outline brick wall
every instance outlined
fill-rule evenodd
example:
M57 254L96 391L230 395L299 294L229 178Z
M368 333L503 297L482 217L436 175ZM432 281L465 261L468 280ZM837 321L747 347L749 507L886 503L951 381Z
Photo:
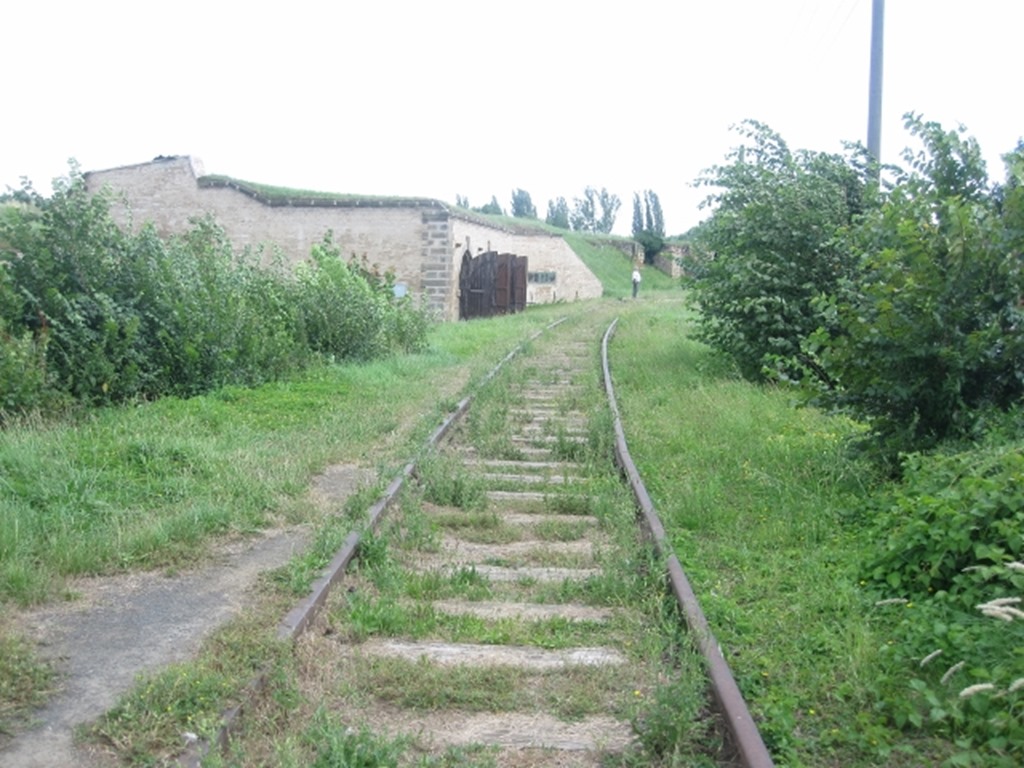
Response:
M116 194L111 213L120 224L136 228L149 220L165 235L187 231L190 218L211 213L237 248L277 247L290 262L308 258L311 249L329 230L344 256L366 257L369 262L394 271L397 281L442 320L458 319L458 270L468 242L474 253L490 249L528 257L530 272L554 272L555 282L529 285L528 303L571 301L599 297L603 290L597 279L559 235L513 233L452 215L447 206L436 200L392 198L297 199L289 201L264 199L254 192L224 178L205 176L201 163L191 157L171 157L131 166L91 172L84 175L90 191L108 187Z
M682 276L683 272L681 261L684 257L688 255L688 246L682 245L668 245L655 257L655 266L663 272L673 278L678 278Z

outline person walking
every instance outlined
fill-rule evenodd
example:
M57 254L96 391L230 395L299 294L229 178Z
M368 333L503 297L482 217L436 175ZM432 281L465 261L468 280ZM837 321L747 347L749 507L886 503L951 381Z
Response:
M639 285L641 281L641 275L639 269L635 266L632 275L632 295L634 299L637 298L638 293Z

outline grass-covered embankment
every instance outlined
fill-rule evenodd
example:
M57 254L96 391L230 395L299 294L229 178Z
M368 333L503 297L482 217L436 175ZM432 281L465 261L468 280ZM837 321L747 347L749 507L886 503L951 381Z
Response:
M141 405L100 409L75 421L11 422L0 433L0 644L9 649L0 668L0 731L10 728L52 685L52 672L10 627L9 616L18 608L73 596L74 577L159 568L173 570L196 562L217 538L244 534L270 525L310 523L318 529L315 551L288 570L292 589L300 590L333 553L331 542L343 539L350 522L325 520L306 496L311 477L333 463L353 463L376 469L386 481L416 452L447 411L522 338L557 317L558 308L545 308L512 317L434 327L428 351L379 361L321 367L292 378L253 389L231 388L188 399L171 397Z
M304 515L302 500L311 477L332 462L352 462L385 470L405 462L464 392L527 334L558 315L555 307L500 319L435 327L429 351L372 362L322 367L292 379L252 389L228 388L192 399L167 398L140 406L99 410L77 422L11 424L0 433L0 600L25 605L54 597L66 578L128 569L176 566L195 557L212 536L249 530Z
M791 766L861 766L938 764L948 748L913 730L896 729L891 716L914 696L909 683L915 669L895 661L896 617L863 586L860 575L878 543L868 539L867 519L856 514L881 484L872 468L851 458L845 442L856 433L857 425L807 409L794 409L785 389L752 385L728 374L703 345L690 339L692 315L683 304L642 304L620 320L611 348L612 369L631 452L727 658L778 763Z

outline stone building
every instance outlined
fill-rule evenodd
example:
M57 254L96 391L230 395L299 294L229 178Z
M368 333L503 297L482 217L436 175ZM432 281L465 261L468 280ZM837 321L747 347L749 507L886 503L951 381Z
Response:
M265 246L278 248L288 261L307 259L312 248L329 230L341 251L394 271L398 288L410 294L442 320L458 320L459 269L464 255L493 250L528 257L527 304L582 300L601 296L602 285L561 236L538 230L504 228L433 199L346 195L274 189L225 177L206 174L197 157L158 157L151 162L85 173L86 186L93 192L108 187L113 194L112 215L122 226L135 227L150 221L165 235L187 231L191 218L211 213L237 248Z

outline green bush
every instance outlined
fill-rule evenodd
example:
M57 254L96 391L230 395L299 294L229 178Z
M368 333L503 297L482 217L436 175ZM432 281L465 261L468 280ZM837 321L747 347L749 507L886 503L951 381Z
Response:
M947 764L969 766L1017 766L1024 760L1024 617L1020 604L1024 591L1024 539L1024 453L1019 444L942 456L911 456L902 483L879 502L873 537L882 542L880 553L866 564L865 582L883 597L877 609L893 621L891 652L899 663L914 670L910 694L884 703L898 727L928 728L958 747Z
M1024 592L1024 575L1005 569L1004 564L1024 558L1024 453L1018 443L1006 447L946 455L914 455L907 457L903 482L876 502L880 508L874 520L882 551L867 565L869 579L878 586L910 600L921 600L946 594L967 611L990 598L993 587Z
M428 316L414 307L410 299L394 297L394 275L352 258L347 263L343 259L329 232L321 242L313 247L310 261L298 267L296 271L301 288L300 305L307 342L312 349L321 355L337 358L370 359L401 351L412 351L424 348L428 326Z
M689 285L701 308L700 339L734 359L744 378L764 380L767 365L793 370L792 360L800 356L802 343L820 324L819 314L811 305L811 298L833 291L841 278L850 273L853 257L835 237L840 228L848 226L864 208L869 194L863 158L855 153L850 158L809 152L792 153L780 136L761 124L747 120L739 129L746 142L729 156L732 164L710 168L698 183L718 189L707 201L716 207L713 216L699 228L694 249L705 254Z
M841 281L833 292L814 304L824 321L803 349L827 374L828 385L819 389L811 402L847 412L870 425L883 458L891 459L902 452L930 449L945 441L975 437L985 430L987 415L1008 409L1024 395L1024 315L1020 302L1024 287L1021 255L1024 250L1024 152L1007 155L1011 182L1006 189L989 186L977 143L910 116L906 125L924 142L925 152L908 156L914 172L901 176L881 207L868 213L849 236L850 249L863 255L856 274Z
M278 257L270 267L262 252L236 252L223 230L210 217L193 220L186 234L164 239L149 224L130 234L112 222L107 193L90 194L74 167L69 178L57 182L52 198L44 198L27 185L17 194L18 204L4 207L0 228L0 413L29 410L66 397L92 406L169 395L191 396L229 385L252 385L281 377L317 360L369 359L399 351L421 349L425 343L429 319L408 300L394 298L393 277L355 262L343 262L329 235L296 272L283 268Z
M4 262L0 260L0 425L11 415L34 411L43 407L46 401L47 383L45 358L48 335L44 329L37 334L25 328L12 333L8 331L12 319L9 315L18 303L8 277Z
M46 382L45 351L45 336L37 342L28 331L17 337L7 334L0 325L0 425L13 414L23 414L39 410L48 403L48 393Z
M297 272L303 291L302 309L308 342L313 350L321 354L341 358L369 359L385 352L384 319L387 312L387 298L375 291L366 278L343 261L329 236L313 247L310 262Z

